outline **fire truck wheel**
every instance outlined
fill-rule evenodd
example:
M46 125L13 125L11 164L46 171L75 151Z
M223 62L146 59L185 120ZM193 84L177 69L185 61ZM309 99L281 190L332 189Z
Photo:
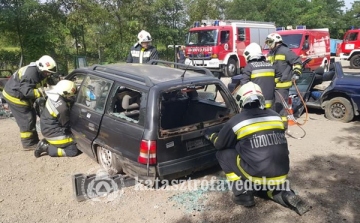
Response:
M348 99L341 97L335 97L326 103L325 108L325 116L330 120L338 121L346 123L351 121L354 117L354 113L352 105Z
M236 75L237 70L237 66L236 61L232 58L231 57L228 61L225 74L226 77L231 77L235 75Z
M357 55L352 56L350 60L350 67L355 69L359 69L360 67L360 54L355 54Z

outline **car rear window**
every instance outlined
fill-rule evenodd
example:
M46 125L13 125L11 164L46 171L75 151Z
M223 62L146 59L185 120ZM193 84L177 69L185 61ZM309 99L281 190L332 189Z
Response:
M161 97L160 125L162 130L172 129L202 123L208 122L224 118L234 114L234 112L224 98L226 95L222 88L216 84L199 84L197 85L185 86L178 89L162 92Z

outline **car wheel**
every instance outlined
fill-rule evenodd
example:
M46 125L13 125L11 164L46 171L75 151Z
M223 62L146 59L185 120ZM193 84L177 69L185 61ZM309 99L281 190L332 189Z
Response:
M359 54L352 56L350 60L350 67L355 69L359 69L360 67L360 54Z
M353 108L350 102L350 101L345 98L341 97L336 97L327 102L325 108L325 115L327 119L338 121L345 122L350 122L354 117L354 113Z
M124 172L121 164L117 156L117 155L101 146L98 146L97 149L97 156L99 164L111 175Z
M225 76L227 77L231 77L235 75L236 75L237 69L237 65L235 60L231 58L228 61L228 63L226 69Z

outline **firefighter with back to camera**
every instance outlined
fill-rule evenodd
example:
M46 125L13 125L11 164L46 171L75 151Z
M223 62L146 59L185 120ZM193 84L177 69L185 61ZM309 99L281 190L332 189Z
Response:
M247 64L243 70L243 77L241 80L241 85L243 85L251 81L251 82L255 83L259 85L262 91L265 98L265 108L271 108L273 104L275 87L275 71L272 64L266 61L266 57L262 54L262 50L259 44L255 43L251 43L245 48L244 52L244 56L247 60Z
M34 150L39 142L39 138L36 129L36 112L34 106L33 106L36 99L44 96L44 89L49 83L51 74L56 73L56 63L53 58L47 55L45 55L35 62L31 62L30 64L19 69L10 77L5 86L3 91L3 95L6 100L20 130L20 135L22 146L24 150Z
M287 129L287 112L282 102L283 98L287 103L289 95L289 90L292 86L292 81L296 80L301 75L302 71L302 63L301 58L294 53L291 49L289 49L285 43L283 43L282 37L276 33L271 33L266 37L265 43L270 49L268 56L268 60L274 65L275 71L275 77L276 87L274 109L277 112L281 115L283 120L286 124Z
M128 63L147 63L151 60L156 60L159 58L157 49L153 46L151 45L152 39L150 33L144 30L143 30L139 32L138 37L138 42L133 46L132 46L129 54L126 61Z
M270 199L297 212L300 216L309 210L309 206L297 195L291 189L287 177L289 170L289 155L288 146L283 123L280 116L273 110L264 108L265 100L260 87L252 82L248 82L235 92L235 98L242 110L241 112L230 119L219 132L207 133L206 136L214 145L218 149L216 156L221 167L231 185L231 189L233 193L233 202L242 206L250 207L255 205L254 197L255 195L266 199Z
M54 88L46 92L48 98L46 101L45 106L42 110L40 118L41 133L45 137L39 143L34 153L35 157L39 157L46 154L52 157L72 157L78 155L78 150L71 133L70 124L70 108L74 101L77 89L75 83L69 80L60 80Z

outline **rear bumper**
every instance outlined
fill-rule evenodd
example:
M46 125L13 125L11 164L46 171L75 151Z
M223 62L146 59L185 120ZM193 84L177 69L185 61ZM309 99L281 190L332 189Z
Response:
M166 179L170 178L174 179L180 177L188 175L194 172L202 170L216 165L218 162L215 155L217 150L213 148L212 150L203 152L192 156L174 160L165 162L159 163L157 167L158 176L162 179ZM209 149L214 147L209 147Z

